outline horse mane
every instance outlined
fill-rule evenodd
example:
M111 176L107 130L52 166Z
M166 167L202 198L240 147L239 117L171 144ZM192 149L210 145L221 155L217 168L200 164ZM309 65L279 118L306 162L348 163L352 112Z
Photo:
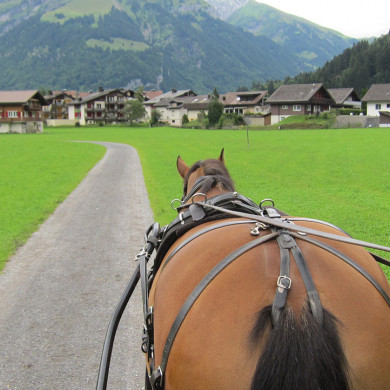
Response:
M184 193L187 193L188 180L191 174L197 170L203 168L205 179L199 191L205 193L209 192L212 188L218 187L222 190L231 191L231 192L235 191L233 180L232 180L228 171L223 162L219 160L213 159L207 159L205 160L201 160L193 164L193 165L188 172L185 179L184 189Z

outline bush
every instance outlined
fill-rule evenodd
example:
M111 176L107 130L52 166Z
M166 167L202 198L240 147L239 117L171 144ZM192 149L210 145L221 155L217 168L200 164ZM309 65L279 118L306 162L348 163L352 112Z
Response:
M182 123L183 125L189 123L189 120L187 115L185 113L182 118Z

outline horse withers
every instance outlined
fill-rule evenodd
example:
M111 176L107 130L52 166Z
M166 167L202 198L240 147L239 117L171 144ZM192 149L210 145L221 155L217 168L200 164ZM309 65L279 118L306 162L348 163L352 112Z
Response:
M190 167L178 156L177 168L184 181L184 193L175 227L176 238L156 267L148 303L153 309L153 350L148 359L148 368L154 388L170 390L340 390L390 390L390 289L387 279L369 252L361 247L348 243L348 236L338 228L324 222L303 218L289 218L274 210L268 214L266 208L259 209L237 193L225 165L223 151L219 158L200 161ZM346 242L332 240L333 236L338 237ZM219 212L221 208L226 208L228 213ZM317 231L320 236L315 237L311 232ZM292 231L283 226L296 229Z

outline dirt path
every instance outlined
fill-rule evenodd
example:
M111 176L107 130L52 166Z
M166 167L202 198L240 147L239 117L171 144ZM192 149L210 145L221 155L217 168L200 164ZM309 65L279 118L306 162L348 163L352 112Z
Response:
M138 155L133 148L123 144L99 143L107 147L107 153L69 197L59 206L55 212L13 257L0 277L0 390L57 389L94 389L106 330L113 311L136 265L133 259L143 243L143 233L153 220ZM140 338L142 326L141 300L138 287L136 296L132 298L119 327L114 348L108 389L143 389L145 364L140 349Z

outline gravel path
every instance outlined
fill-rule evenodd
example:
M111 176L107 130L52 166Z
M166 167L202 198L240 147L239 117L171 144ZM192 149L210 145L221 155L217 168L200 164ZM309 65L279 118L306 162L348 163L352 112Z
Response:
M104 158L94 167L83 181L55 212L10 260L0 279L0 390L83 389L94 389L106 330L114 309L136 266L133 258L143 244L143 235L146 229L153 221L138 155L134 148L127 145L111 143L99 143L108 148ZM142 322L140 290L138 286L135 295L131 299L118 329L112 357L108 389L143 389L145 366L140 347Z

